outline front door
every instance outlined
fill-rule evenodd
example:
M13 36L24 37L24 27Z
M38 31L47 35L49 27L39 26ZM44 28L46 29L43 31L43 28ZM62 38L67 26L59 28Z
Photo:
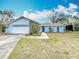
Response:
M46 27L42 26L42 32L45 32L45 28Z

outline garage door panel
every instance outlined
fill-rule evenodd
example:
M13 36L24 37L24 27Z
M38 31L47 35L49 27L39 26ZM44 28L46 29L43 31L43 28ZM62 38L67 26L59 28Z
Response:
M12 29L12 33L19 33L26 34L24 33L29 34L29 27L13 27Z

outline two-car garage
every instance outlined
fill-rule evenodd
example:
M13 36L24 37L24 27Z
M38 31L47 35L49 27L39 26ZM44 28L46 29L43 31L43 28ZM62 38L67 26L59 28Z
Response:
M33 23L34 24L38 24L38 23L27 18L23 16L22 16L17 19L13 21L12 20L12 24L11 22L8 27L7 27L5 31L6 33L19 34L29 34L33 32L32 28L33 29L32 27L34 27Z

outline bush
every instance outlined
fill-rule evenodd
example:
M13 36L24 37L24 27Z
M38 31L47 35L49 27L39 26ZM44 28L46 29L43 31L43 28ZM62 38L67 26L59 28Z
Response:
M34 27L36 26L32 27L33 30L32 31L33 35L34 34L39 32L38 27Z
M6 26L4 25L2 25L2 32L5 32Z
M0 25L0 32L5 32L6 26L1 24Z
M75 23L74 25L74 29L75 31L79 31L79 23Z
M33 34L38 34L39 30L39 24L34 22L32 22L31 26L32 24L32 31L31 29L32 33Z

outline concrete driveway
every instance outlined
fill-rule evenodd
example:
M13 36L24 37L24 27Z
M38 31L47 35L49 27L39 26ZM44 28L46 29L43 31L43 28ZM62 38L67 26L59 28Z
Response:
M15 46L16 44L19 40L21 36L22 35L3 35L5 36L0 36L0 59L7 59L11 52Z

